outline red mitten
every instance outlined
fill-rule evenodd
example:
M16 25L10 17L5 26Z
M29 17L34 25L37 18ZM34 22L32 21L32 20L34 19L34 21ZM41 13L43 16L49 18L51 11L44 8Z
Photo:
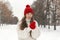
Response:
M36 23L34 21L30 23L30 27L31 29L35 29L36 27Z

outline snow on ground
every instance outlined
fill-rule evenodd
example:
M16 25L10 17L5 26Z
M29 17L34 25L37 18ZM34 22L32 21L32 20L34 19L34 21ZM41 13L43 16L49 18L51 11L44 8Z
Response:
M8 25L6 26L5 24L4 26L0 26L0 40L18 40L18 38L16 28L18 26L14 25Z
M18 40L17 27L17 25L2 25L4 26L0 26L0 40ZM45 29L44 27L41 28L40 26L40 37L36 40L60 40L60 26L57 26L57 30L54 31L53 28L53 26L51 26L51 29L46 28L48 27L47 25Z
M40 40L60 40L60 28L59 30L60 26L57 26L57 30L54 30L53 26L51 26L51 29L45 28L42 27L41 30L41 34L39 38L37 39ZM46 27L48 27L47 25Z

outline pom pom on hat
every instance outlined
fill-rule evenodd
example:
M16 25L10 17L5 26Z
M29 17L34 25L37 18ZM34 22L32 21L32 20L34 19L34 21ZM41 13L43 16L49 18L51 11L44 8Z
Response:
M29 13L35 14L34 13L34 12L32 8L31 9L30 5L26 5L26 7L24 11L24 15L28 14Z

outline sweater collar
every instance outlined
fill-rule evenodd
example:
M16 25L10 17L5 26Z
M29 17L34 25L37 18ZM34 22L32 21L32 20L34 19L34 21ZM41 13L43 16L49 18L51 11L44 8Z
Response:
M27 22L30 22L30 19L26 19Z

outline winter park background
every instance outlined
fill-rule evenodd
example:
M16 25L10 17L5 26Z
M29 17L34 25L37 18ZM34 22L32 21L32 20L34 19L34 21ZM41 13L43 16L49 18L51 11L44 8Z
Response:
M24 13L24 9L26 4L30 4L34 10L35 12L35 16L34 16L37 21L39 23L40 31L40 37L36 40L60 40L60 0L0 0L0 40L18 40L17 28L19 21L20 19L21 21L21 17L22 18L24 14L22 13ZM8 7L8 10L7 7L5 6L5 2ZM4 15L1 14L2 12L3 14ZM10 12L10 10L11 10L11 11ZM38 19L36 19L36 18L37 18Z

